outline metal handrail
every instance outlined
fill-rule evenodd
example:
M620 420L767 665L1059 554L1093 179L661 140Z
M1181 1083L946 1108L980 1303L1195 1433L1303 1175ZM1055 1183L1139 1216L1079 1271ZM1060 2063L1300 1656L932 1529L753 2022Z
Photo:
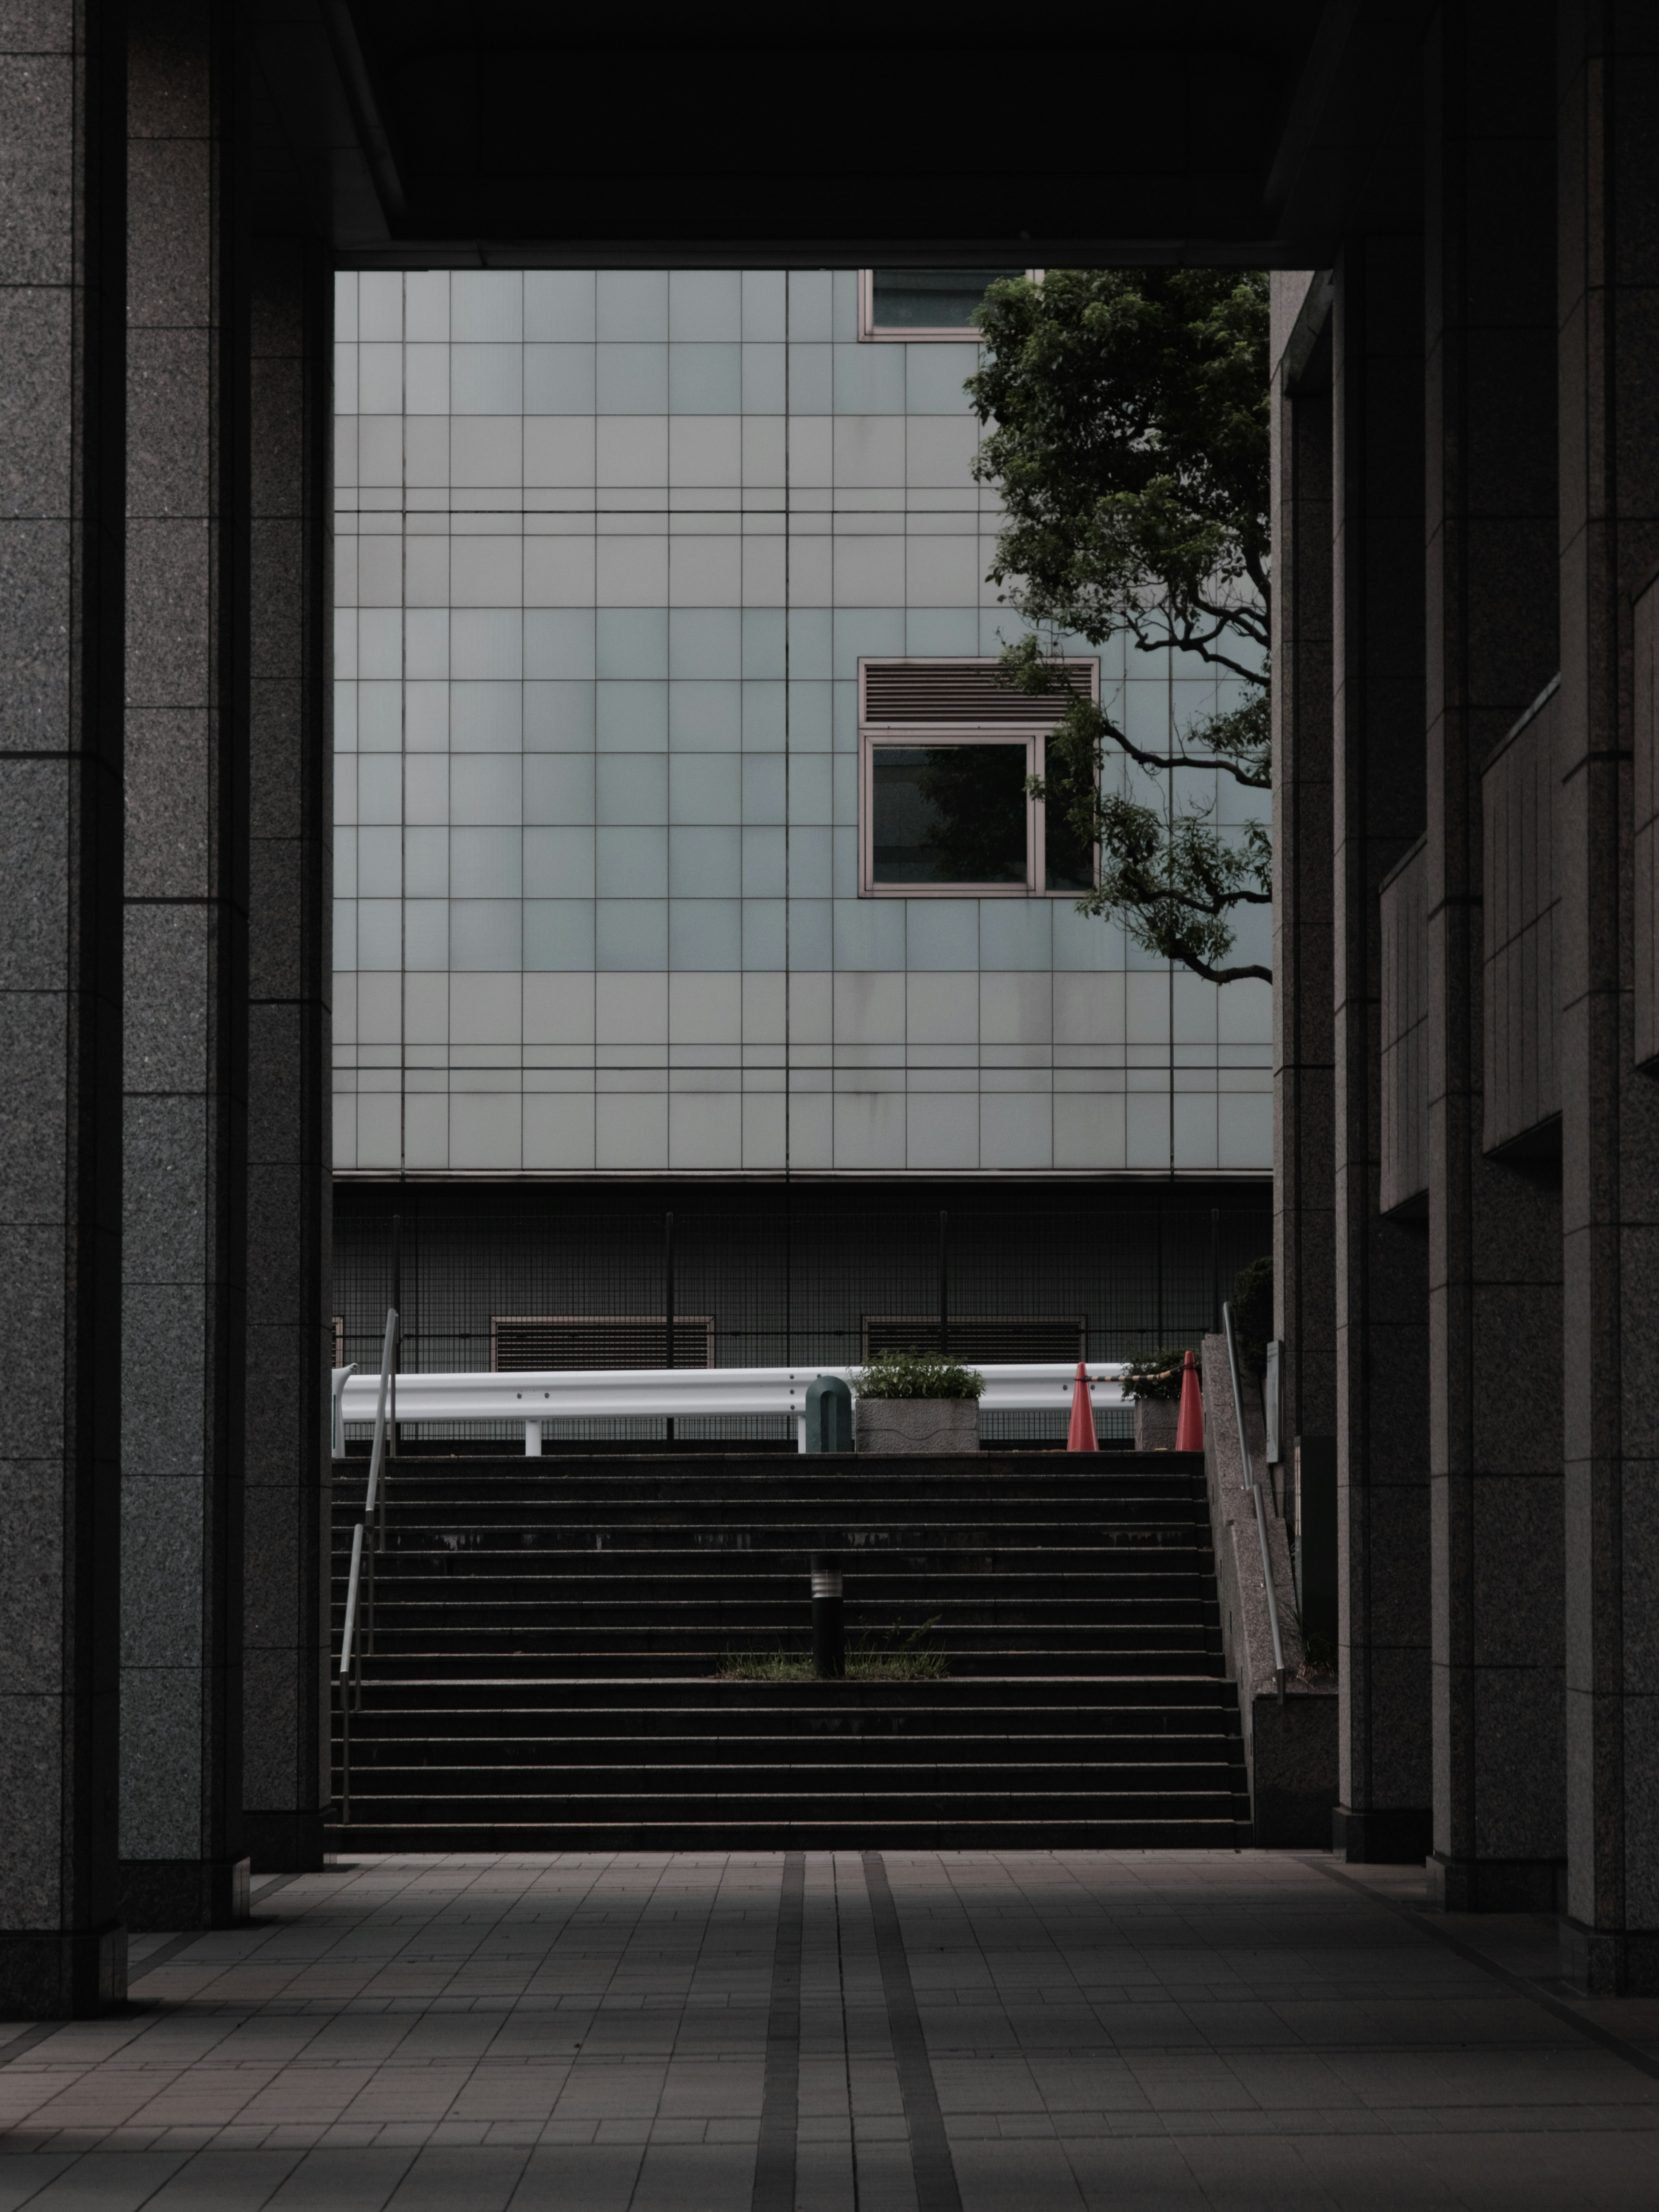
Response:
M331 1447L332 1458L343 1458L345 1455L343 1405L343 1395L345 1384L358 1370L355 1362L331 1370Z
M1238 1360L1230 1302L1224 1302L1222 1310L1234 1409L1244 1477L1254 1500L1273 1648L1277 1693L1282 1705L1285 1696L1285 1669L1266 1517L1261 1486L1255 1476L1245 1422Z
M494 1370L394 1374L395 1419L411 1423L511 1420L523 1425L527 1454L542 1450L544 1423L560 1419L777 1413L794 1419L804 1433L806 1391L817 1378L850 1379L856 1368L811 1364L795 1367L563 1370ZM986 1386L979 1405L981 1413L1039 1410L1069 1413L1075 1388L1077 1361L1031 1364L976 1363ZM1097 1413L1122 1403L1123 1362L1085 1362L1092 1402ZM342 1419L356 1425L373 1416L374 1376L364 1372L341 1385Z
M374 1607L374 1554L384 1546L384 1509L386 1486L382 1475L386 1436L388 1403L393 1391L392 1364L398 1343L398 1317L395 1309L387 1310L373 1444L362 1516L355 1528L343 1620L338 1676L342 1713L342 1821L349 1819L349 1721L354 1692L361 1698L362 1650L357 1636L360 1588L363 1595L362 1614L366 1644L372 1650ZM374 1545L365 1547L365 1535L371 1527L378 1528ZM381 1510L376 1525L377 1502Z

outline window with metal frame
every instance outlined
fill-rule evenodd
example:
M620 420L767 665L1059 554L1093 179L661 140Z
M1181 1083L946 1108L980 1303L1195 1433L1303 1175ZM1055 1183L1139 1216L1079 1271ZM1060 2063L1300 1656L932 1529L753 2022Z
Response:
M1047 738L1066 705L1061 693L1035 696L1000 686L996 659L862 659L860 663L860 889L861 896L1077 896L1094 886L1097 856L1072 828L1065 805L1030 797L1027 780L1048 775ZM1092 700L1098 696L1098 661L1078 658L1062 664L1070 693Z
M979 337L974 317L989 284L1000 279L1015 277L1040 278L1042 270L1016 269L928 270L877 269L859 271L860 338L861 342L958 343Z
M494 1371L526 1371L660 1369L665 1364L666 1336L665 1316L493 1316L491 1322L491 1367ZM712 1316L676 1315L673 1325L674 1366L690 1369L711 1367L714 1363L714 1324Z

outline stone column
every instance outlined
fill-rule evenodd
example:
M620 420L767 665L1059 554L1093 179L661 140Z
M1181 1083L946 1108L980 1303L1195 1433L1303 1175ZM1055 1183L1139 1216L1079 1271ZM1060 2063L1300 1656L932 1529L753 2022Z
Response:
M0 1858L0 2012L14 2018L86 2014L126 1995L116 1832L119 1528L118 1372L120 1319L121 671L125 58L117 10L9 10L0 38L0 137L8 150L0 196L0 434L5 453L0 522L0 853L8 917L0 939L0 1795L6 1809L6 1848Z
M247 1383L245 1542L244 1790L246 1842L255 1869L291 1871L320 1865L331 1789L328 1693L330 1458L326 1370L331 1364L329 1102L331 757L328 701L331 257L310 240L259 240L252 255L251 787Z
M1274 592L1273 599L1275 1332L1285 1346L1281 1371L1282 1432L1286 1439L1334 1434L1334 1315L1333 1268L1331 950L1330 413L1328 340L1320 336L1328 299L1321 276L1292 271L1273 278L1274 369L1272 459Z
M1335 1152L1340 1768L1334 1846L1353 1862L1421 1862L1431 1840L1425 1224L1381 1215L1381 879L1421 833L1424 811L1422 689L1422 255L1416 238L1376 237L1350 240L1338 264L1333 325L1334 406L1334 600Z
M246 1868L241 1844L241 1547L246 1197L246 798L245 392L234 89L240 11L199 0L140 0L131 11L130 52L125 1066L123 1361L121 1850L128 1917L135 1927L222 1925L246 1912Z
M1471 0L1443 9L1426 48L1427 819L1426 856L1430 1206L1430 1371L1434 1622L1434 1889L1452 1910L1553 1909L1563 1844L1560 1411L1554 1378L1560 1328L1560 1234L1558 1172L1547 1160L1504 1164L1484 1152L1482 766L1556 671L1553 9L1546 0Z
M1659 310L1659 26L1649 13L1562 6L1559 130L1560 481L1559 998L1562 1062L1567 1845L1569 1865L1564 1966L1593 1993L1659 1994L1659 1674L1654 1660L1659 1595L1659 1395L1654 1382L1659 1297L1659 1085L1634 1066L1632 1014L1631 598L1659 566L1659 455L1650 337Z

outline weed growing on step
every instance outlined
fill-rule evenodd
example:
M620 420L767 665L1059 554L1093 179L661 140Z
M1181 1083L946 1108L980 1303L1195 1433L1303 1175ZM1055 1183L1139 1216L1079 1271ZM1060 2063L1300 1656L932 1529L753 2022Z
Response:
M910 1681L944 1679L949 1673L945 1654L931 1648L931 1634L941 1617L936 1615L901 1638L897 1626L884 1633L872 1632L848 1642L845 1679L853 1681ZM795 1684L816 1680L809 1655L779 1650L726 1654L717 1672L716 1680Z

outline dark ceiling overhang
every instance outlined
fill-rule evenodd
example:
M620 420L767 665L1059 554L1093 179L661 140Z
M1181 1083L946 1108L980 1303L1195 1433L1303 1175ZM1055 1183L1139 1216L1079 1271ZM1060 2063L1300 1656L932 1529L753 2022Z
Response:
M1301 267L1325 264L1347 230L1398 228L1414 219L1416 79L1427 0L1189 0L1179 9L1061 3L1034 21L1031 44L964 31L959 10L848 0L832 23L747 3L660 18L486 0L291 0L256 7L256 203L262 228L325 232L343 263L361 265L1119 265L1138 262Z

